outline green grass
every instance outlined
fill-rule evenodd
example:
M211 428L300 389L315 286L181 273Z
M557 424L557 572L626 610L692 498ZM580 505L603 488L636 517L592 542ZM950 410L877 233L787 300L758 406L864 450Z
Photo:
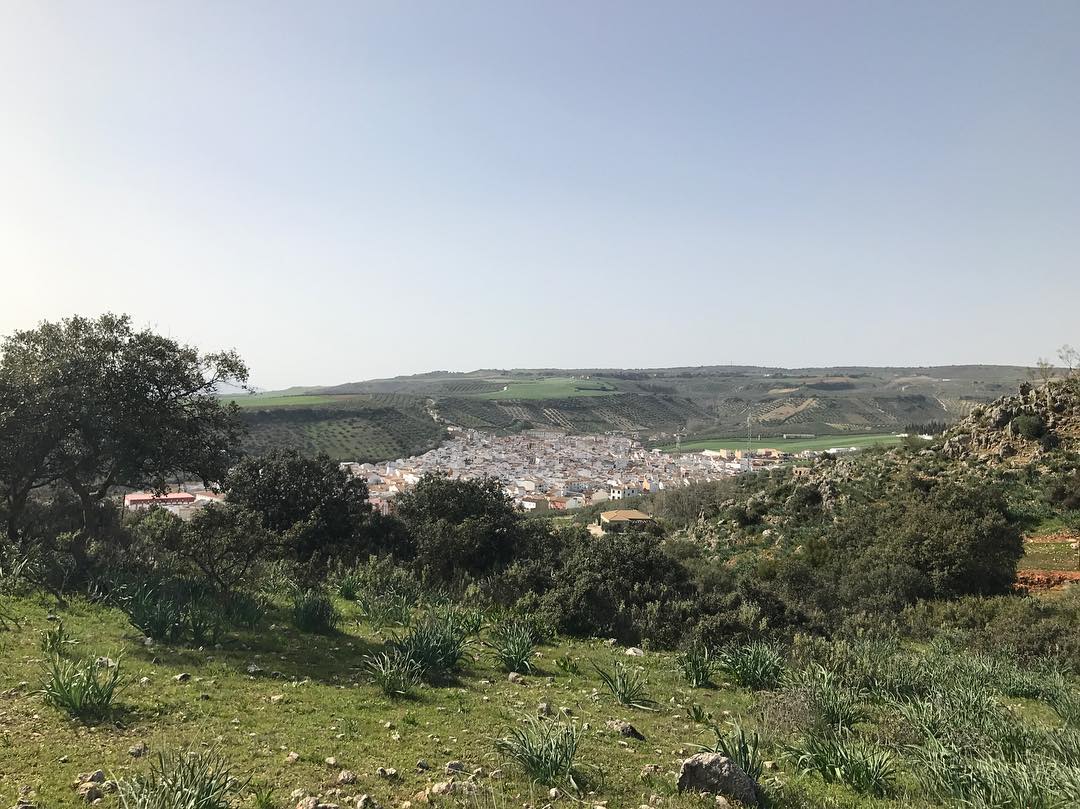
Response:
M845 434L839 435L817 436L811 439L784 439L780 437L754 439L751 444L752 449L771 448L793 453L809 450L826 450L832 448L883 446L897 445L903 440L892 434ZM680 451L687 452L728 449L745 449L747 443L744 437L713 439L683 442ZM663 447L664 451L675 452L674 444Z
M530 400L559 399L578 397L607 396L618 391L612 383L593 379L576 379L568 377L546 377L531 381L523 381L505 380L505 389L489 392L471 394L479 398L494 400L503 399Z
M1050 570L1073 571L1078 570L1078 553L1071 542L1025 542L1025 552L1019 563L1020 569L1039 570Z

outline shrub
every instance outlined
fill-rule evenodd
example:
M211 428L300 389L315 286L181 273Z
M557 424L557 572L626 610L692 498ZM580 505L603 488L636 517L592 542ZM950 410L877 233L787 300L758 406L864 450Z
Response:
M493 655L507 672L529 673L532 669L531 659L534 651L533 634L530 627L522 622L512 620L496 625L491 632L488 643Z
M1046 427L1045 423L1041 417L1037 415L1020 415L1013 419L1012 423L1017 433L1023 437L1030 440L1036 440L1042 437L1046 431Z
M687 683L692 687L703 687L710 684L715 665L715 660L706 646L695 644L676 657L676 663Z
M45 676L41 693L46 703L65 711L74 717L86 720L100 719L111 711L115 697L122 689L120 662L102 667L91 656L78 661L67 661L54 656L45 665Z
M569 786L576 790L577 786L574 776L574 762L583 733L576 724L545 720L529 717L521 725L510 729L504 737L495 741L495 751L520 766L533 781L546 786Z
M419 663L397 650L391 652L365 657L364 662L365 667L385 695L392 697L408 696L420 681L422 672Z
M118 791L123 809L228 809L232 804L233 798L244 789L246 782L235 777L228 762L215 750L181 751L159 754L149 773L118 783Z
M647 686L647 680L642 672L628 668L617 661L612 672L608 672L602 669L594 663L594 667L604 684L620 704L644 710L654 710L657 703L650 698Z
M861 695L842 685L837 676L819 664L812 664L808 669L792 676L788 685L789 689L803 694L816 722L825 728L838 732L851 730L855 724L865 719L865 715L860 706Z
M217 643L223 629L223 621L222 612L219 606L208 598L190 601L183 611L184 621L190 633L193 643L198 646Z
M731 647L722 651L718 657L718 663L738 684L753 690L773 689L779 684L784 671L783 657L777 647L759 641Z
M294 624L303 631L318 633L330 633L340 624L341 616L330 597L325 591L313 588L295 592L293 599L292 614Z

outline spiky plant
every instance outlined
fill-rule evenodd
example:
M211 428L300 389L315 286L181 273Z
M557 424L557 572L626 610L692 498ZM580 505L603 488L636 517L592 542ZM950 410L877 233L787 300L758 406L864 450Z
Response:
M89 657L76 661L67 661L55 655L46 662L41 693L46 703L65 711L74 717L85 720L96 720L107 716L112 709L114 700L123 687L120 662L110 665L100 666L95 658Z
M647 680L643 672L627 667L617 661L610 672L604 670L593 662L593 666L604 684L620 704L644 710L655 710L657 704L649 695Z
M712 728L715 738L714 744L710 746L698 745L703 751L720 753L732 761L749 776L756 781L760 778L764 768L763 760L759 750L760 740L756 731L748 736L742 727L737 724L727 732L715 725Z
M364 665L373 680L388 697L407 697L420 682L422 671L418 663L398 650L364 657Z
M60 656L66 652L69 647L78 643L67 630L61 619L53 626L40 631L40 646L42 653L48 657Z
M320 589L312 588L297 591L293 597L292 613L293 621L297 628L309 632L326 634L331 632L337 627L341 620L341 616L328 593Z
M159 754L148 773L118 783L118 791L123 809L229 809L233 804L234 798L244 790L248 779L239 779L233 774L231 765L218 751L212 749L196 751L178 751Z
M503 737L495 740L495 751L517 765L535 782L550 787L570 787L577 791L577 784L574 777L574 764L583 732L576 724L572 723L528 717L518 726L510 728Z
M684 678L689 685L696 688L709 685L716 665L716 661L707 646L695 644L676 656L676 663Z
M533 669L531 660L535 646L532 632L530 627L520 622L509 620L496 625L491 631L487 643L494 657L507 672L529 673Z
M718 654L718 664L740 685L753 690L767 690L777 688L784 673L784 659L777 647L763 642L753 642L726 648Z

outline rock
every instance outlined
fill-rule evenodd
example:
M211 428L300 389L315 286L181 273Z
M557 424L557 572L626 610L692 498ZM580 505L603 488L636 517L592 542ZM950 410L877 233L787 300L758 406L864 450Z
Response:
M88 803L103 799L104 793L100 784L95 782L88 782L79 785L76 790L78 796Z
M76 785L77 786L88 783L94 783L101 784L106 780L104 771L100 769L87 773L81 773L77 776Z
M461 761L455 760L447 763L445 767L445 771L447 775L452 775L462 773L465 771L465 766Z
M325 764L331 767L335 767L337 764L337 760L335 756L331 756L324 759Z
M731 760L719 753L700 753L685 760L682 764L677 785L679 792L693 792L713 794L738 801L746 807L759 807L758 789L757 784Z
M552 715L552 710L550 704L546 702L540 702L537 707L537 715L542 717Z
M308 796L300 799L296 805L296 809L319 809L319 801L317 797Z
M184 672L176 675L173 678L174 681L179 683L186 682L191 679L190 673Z
M428 792L432 795L449 795L455 791L456 785L454 781L447 781L445 782L439 782L431 786Z
M356 809L379 809L377 802L367 794L362 794L356 800Z
M640 773L640 778L645 779L660 776L663 771L661 766L656 764L648 764L643 767Z
M251 662L247 665L246 670L248 674L254 676L262 672L263 670L256 662Z
M397 777L398 773L395 768L391 768L379 767L376 771L376 775L383 778L392 779Z
M342 770L338 776L337 783L341 785L350 785L355 783L358 779L357 774L350 770Z
M554 800L559 797L559 790L556 788L550 788L548 795L549 799Z
M140 741L133 745L129 748L128 753L132 758L140 758L146 755L149 751L149 747L145 741Z
M150 678L146 676L142 676L138 681L140 686L148 686L151 682Z
M293 764L299 761L300 757L298 753L294 752L289 752L285 757L285 762L289 764Z
M524 676L516 672L511 672L508 676L508 682L515 684L524 684L525 680Z
M430 766L427 761L423 759L419 759L416 764L416 770L419 772L430 770Z
M281 694L277 694L269 696L269 702L272 704L278 704L284 701L285 695Z
M630 647L625 650L624 654L627 656L644 656L644 650L638 647Z
M96 658L95 665L99 668L104 668L108 669L118 667L118 662L106 656Z
M646 737L630 723L623 720L610 720L605 723L607 728L616 732L622 736L635 739L641 741L645 741Z

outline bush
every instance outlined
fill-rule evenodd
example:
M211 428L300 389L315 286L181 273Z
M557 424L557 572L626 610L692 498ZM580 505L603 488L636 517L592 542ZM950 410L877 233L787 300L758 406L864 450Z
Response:
M1017 433L1023 437L1030 440L1037 440L1043 436L1046 430L1046 425L1042 418L1037 415L1020 415L1013 419L1012 423Z
M179 641L183 633L183 610L181 604L174 595L166 593L163 588L152 585L142 585L130 596L121 598L120 605L128 617L131 624L155 641L173 643Z
M292 608L293 622L299 630L316 633L329 633L335 630L341 620L341 615L326 592L319 589L305 589L297 592L294 596Z
M385 695L392 697L407 697L420 682L422 671L418 663L398 650L366 657L364 661L365 667Z
M505 670L509 672L527 673L532 671L531 658L535 649L532 628L523 622L511 620L497 625L491 631L488 642L494 656Z
M120 662L102 667L92 656L79 661L67 661L54 656L45 665L45 677L41 693L46 703L65 711L74 717L85 720L102 719L112 710L114 700L123 687Z
M569 786L576 790L577 786L574 776L574 762L583 732L574 724L539 719L531 717L523 721L520 727L511 728L504 737L495 741L495 748L498 753L520 766L534 782L547 786Z
M763 690L776 688L780 683L784 670L784 661L781 652L774 646L761 641L727 648L718 655L718 663L738 684L753 690Z
M228 762L214 750L182 751L159 754L149 773L118 783L118 791L123 809L228 809L232 804L233 798L243 790L246 782L235 777Z

